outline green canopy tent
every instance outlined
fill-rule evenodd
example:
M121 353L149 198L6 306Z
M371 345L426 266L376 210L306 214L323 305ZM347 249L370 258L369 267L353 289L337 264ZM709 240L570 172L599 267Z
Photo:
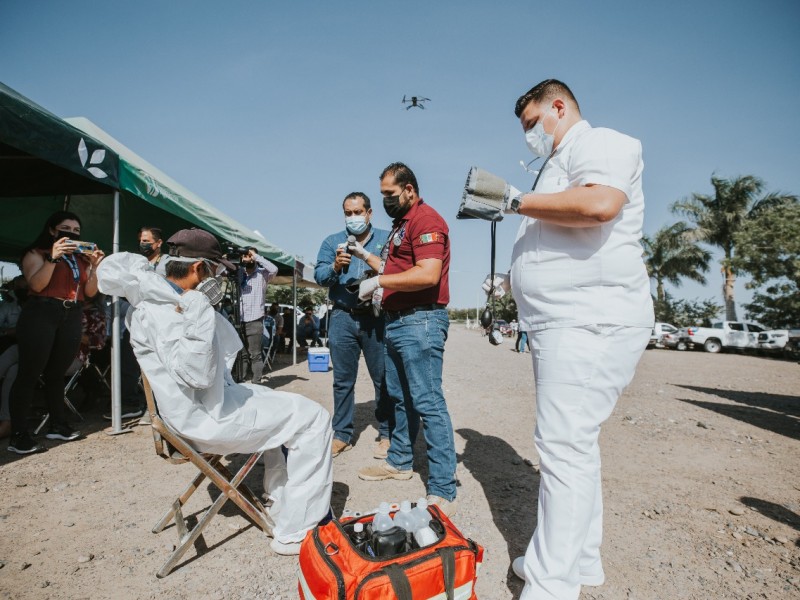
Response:
M69 196L76 194L88 195L99 194L109 197L118 187L118 156L109 148L8 87L0 83L0 199L0 260L17 262L21 252L39 232L47 217L53 212L64 208ZM86 222L86 229L93 230L95 224Z
M212 232L226 242L238 246L253 246L278 265L282 278L295 284L303 277L304 265L250 230L221 213L175 182L85 119L74 119L76 126L61 119L0 82L0 242L0 260L17 261L23 249L36 235L49 214L59 209L70 209L81 216L83 237L96 243L107 252L136 248L138 228L144 225L160 226L167 233L190 226L199 226ZM115 349L112 396L114 409L113 430L120 431L118 355ZM115 309L114 348L118 348L118 317ZM100 141L83 129L94 131L111 144Z
M313 277L313 270L294 257L268 242L264 237L232 219L215 208L152 165L86 118L78 117L64 119L71 125L101 141L118 154L122 213L126 215L128 204L139 215L144 201L149 210L156 208L168 213L167 219L178 219L206 229L235 246L246 247L255 246L261 255L279 266L279 275L274 284L293 285L293 305L297 304L297 287L318 287ZM171 230L161 220L158 224L167 232L187 226L183 225ZM296 350L293 346L293 363L297 360ZM130 237L135 240L135 230Z
M204 228L229 244L240 247L256 247L260 254L277 265L281 274L290 275L295 271L297 259L270 243L257 233L226 215L152 165L86 118L78 117L64 119L71 125L102 142L119 156L119 188L121 192L121 209L124 218L126 205L130 204L137 217L128 238L136 242L136 233L141 225L145 224L140 216L144 203L157 209L160 216L159 226L167 233L190 225Z

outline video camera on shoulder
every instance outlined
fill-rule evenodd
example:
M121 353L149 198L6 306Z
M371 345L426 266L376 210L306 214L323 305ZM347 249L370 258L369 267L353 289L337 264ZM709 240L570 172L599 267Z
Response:
M249 252L249 248L243 247L239 247L231 245L226 245L224 254L226 259L230 262L236 265L240 264L243 256L247 255Z

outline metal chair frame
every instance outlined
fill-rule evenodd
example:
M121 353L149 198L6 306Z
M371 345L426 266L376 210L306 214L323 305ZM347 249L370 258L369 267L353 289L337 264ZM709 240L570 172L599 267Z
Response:
M180 464L190 462L200 471L151 530L159 534L171 521L175 522L179 543L157 574L158 578L166 577L175 567L185 553L199 538L208 524L228 500L233 501L254 524L271 537L274 524L266 509L243 481L264 452L252 453L236 474L232 474L222 463L223 455L199 453L160 417L152 389L143 372L142 381L150 417L156 453L172 464ZM220 490L220 494L192 529L188 528L182 509L192 495L206 478Z

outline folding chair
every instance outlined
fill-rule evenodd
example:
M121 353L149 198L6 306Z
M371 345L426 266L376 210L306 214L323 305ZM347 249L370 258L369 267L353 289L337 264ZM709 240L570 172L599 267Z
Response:
M198 453L173 429L161 419L152 389L146 377L142 372L142 381L153 432L156 453L172 464L191 462L200 471L197 475L152 529L152 533L159 533L174 519L179 539L178 545L158 572L157 577L162 578L169 574L187 550L202 534L203 530L222 507L228 499L232 500L254 524L271 537L274 524L266 510L243 480L264 452L257 452L252 454L234 476L222 463L223 455ZM220 494L198 521L194 528L190 530L183 515L182 508L206 477L220 490Z

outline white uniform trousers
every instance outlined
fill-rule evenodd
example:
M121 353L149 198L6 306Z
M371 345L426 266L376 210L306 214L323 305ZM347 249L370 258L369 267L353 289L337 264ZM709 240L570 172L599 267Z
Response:
M536 420L535 443L540 459L540 482L537 526L525 555L524 567L526 582L520 600L577 600L581 585L601 585L605 578L599 551L602 538L601 462L598 441L601 425L610 415L620 395L633 378L636 366L649 340L650 329L608 325L594 325L578 327L548 329L529 332L536 388Z

